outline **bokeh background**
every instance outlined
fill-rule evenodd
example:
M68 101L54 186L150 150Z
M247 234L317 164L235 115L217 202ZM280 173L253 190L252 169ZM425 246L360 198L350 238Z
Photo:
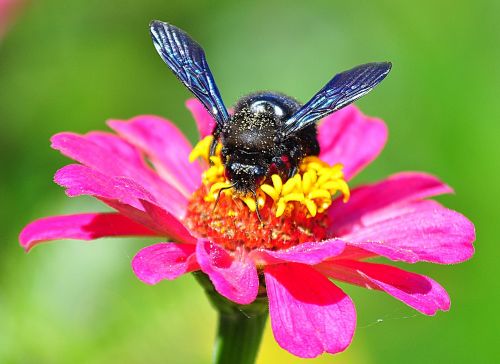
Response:
M270 89L282 91L305 101L335 73L361 63L377 60L391 60L395 65L389 78L369 96L357 103L366 113L386 119L390 129L389 143L380 158L355 180L353 184L377 180L402 169L433 172L456 189L456 194L438 200L468 216L477 226L477 253L471 261L453 267L419 264L407 268L432 276L446 287L452 299L452 311L429 318L419 314L387 295L350 286L344 288L353 298L358 308L358 328L352 345L341 355L316 358L310 363L491 363L499 361L499 255L500 117L499 98L500 70L500 2L443 0L401 1L224 1L42 0L25 2L21 8L0 6L3 38L0 42L0 363L209 363L215 330L215 314L192 277L188 276L152 287L140 283L130 270L130 260L138 249L154 241L143 239L104 239L91 243L63 241L36 248L27 256L18 245L17 236L24 224L42 216L83 211L102 211L106 208L90 198L68 199L52 181L53 173L69 161L49 148L49 136L62 130L82 132L103 128L107 118L128 118L140 114L158 114L175 121L194 142L196 137L193 120L183 104L190 95L169 72L153 49L146 25L153 18L169 21L186 30L203 45L227 105L251 90ZM305 363L280 349L267 328L258 363ZM7 16L16 15L7 28Z

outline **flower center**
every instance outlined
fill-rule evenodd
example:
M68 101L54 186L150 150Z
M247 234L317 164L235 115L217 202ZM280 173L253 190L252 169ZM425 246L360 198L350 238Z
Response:
M264 248L277 250L284 249L308 241L317 241L326 238L326 229L328 225L328 217L325 212L331 204L334 196L339 192L343 195L344 203L349 197L349 188L343 177L342 164L330 166L315 156L306 157L302 160L297 174L285 181L275 173L259 187L255 196L239 194L226 179L219 147L215 156L209 157L209 149L213 136L208 136L197 144L190 155L191 162L200 157L206 161L210 160L212 164L203 174L201 187L193 194L189 202L185 222L189 228L204 237L210 238L231 251L242 245L248 249Z

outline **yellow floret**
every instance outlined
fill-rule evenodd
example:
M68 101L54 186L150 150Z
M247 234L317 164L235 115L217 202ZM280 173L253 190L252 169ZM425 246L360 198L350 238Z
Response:
M350 192L347 184L343 177L342 169L342 165L338 164L331 167L317 157L307 157L302 162L299 169L300 172L286 182L283 186L281 193L278 193L276 189L269 185L261 189L275 201L277 202L276 216L280 216L285 212L286 207L298 203L305 206L311 218L323 212L331 205L333 196L338 192L342 193L344 202L347 202ZM277 175L272 176L274 186L282 184L281 178Z
M213 138L211 135L204 138L195 145L195 146L189 155L189 160L192 164L197 158L201 158L205 160L206 161L208 161L209 157L209 151Z

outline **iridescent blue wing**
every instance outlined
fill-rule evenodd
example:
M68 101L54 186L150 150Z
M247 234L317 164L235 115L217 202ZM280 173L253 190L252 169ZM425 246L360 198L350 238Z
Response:
M281 132L286 136L293 134L305 128L318 121L322 118L348 105L369 92L386 77L392 66L390 62L381 62L362 65L336 75L310 100L305 104L289 119L283 124Z
M227 110L225 107L206 60L204 51L201 46L182 30L172 25L157 20L153 20L150 25L150 30L154 45L158 53L180 81L198 98L220 126L224 125L229 118Z

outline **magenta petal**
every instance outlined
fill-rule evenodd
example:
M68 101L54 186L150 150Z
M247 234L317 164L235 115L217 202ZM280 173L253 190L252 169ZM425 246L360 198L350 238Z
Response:
M236 258L229 254L225 249L218 245L207 240L199 240L196 249L197 259L202 271L209 276L216 290L223 296L239 304L248 304L254 301L257 296L259 285L259 281L255 265L251 259L243 252L236 252Z
M333 236L340 236L348 233L358 225L362 225L363 216L389 206L415 200L422 199L442 194L454 192L451 188L432 175L415 172L406 172L396 174L380 182L355 188L351 192L351 196L348 203L344 203L341 199L335 199L328 212L332 222L331 231Z
M51 147L59 151L63 154L79 162L108 175L121 176L126 176L134 178L139 178L146 173L147 167L136 148L114 134L101 132L92 132L85 135L81 135L69 132L62 132L51 137Z
M339 260L334 262L326 262L321 264L319 269L331 277L343 281L373 289L383 290L384 291L417 310L427 315L434 315L437 310L447 311L450 306L450 301L447 293L444 288L432 279L428 277L405 271L401 269L387 265L370 263L348 260Z
M288 263L268 266L265 269L265 279L269 301L269 308L273 332L276 340L280 346L295 355L305 358L315 357L324 352L337 353L346 349L353 337L356 323L356 315L354 306L351 300L347 295L324 276L310 267L300 264Z
M355 231L340 237L350 245L384 256L392 260L410 262L425 261L446 264L458 263L469 259L475 251L472 244L475 239L475 232L474 225L461 214L443 207L435 201L419 201L404 205L391 207L372 214L368 214L364 216L359 227Z
M177 241L195 244L196 240L182 223L182 222L178 220L168 212L164 210L160 207L148 201L140 200L150 218L153 220L155 225L159 231L166 232L166 236L176 239Z
M158 243L141 249L132 260L132 267L134 272L139 279L145 283L153 285L165 279L172 280L183 274L199 269L195 255L195 244L162 243Z
M370 252L360 248L354 247L350 245L346 245L344 251L339 255L332 258L331 260L346 259L361 260L377 256L377 254Z
M158 206L153 196L129 179L125 178L114 178L106 176L88 167L81 165L68 165L59 170L54 177L55 182L62 186L67 188L66 192L68 196L90 195L98 198L117 210L124 215L137 222L155 231L159 234L173 238L183 242L195 242L195 240L179 220L178 216L175 216ZM182 205L176 205L180 208L176 211L179 215L183 213L183 209Z
M158 234L120 214L114 213L86 213L83 214L47 217L32 222L25 227L21 232L19 238L21 246L27 251L41 243L53 240L67 239L92 240L103 237L120 236L147 236L156 235Z
M181 201L184 206L188 204L186 198L177 189L160 178L144 161L138 150L124 140L117 136L109 133L97 132L93 132L86 135L80 135L72 133L62 133L54 135L51 139L52 143L52 147L67 156L105 175L112 177L125 177L129 178L144 188L151 194L152 194L161 206L167 209L171 209L171 201Z
M88 195L117 200L122 203L129 205L138 209L142 209L140 199L156 202L153 196L141 186L137 184L132 180L125 178L110 177L86 166L73 164L64 167L57 171L54 177L54 181L61 186L66 187L66 194L70 197L84 195Z
M259 250L255 250L250 253L250 257L259 263L266 264L273 264L285 262L285 261L312 265L317 264L329 258L335 257L342 253L345 247L345 243L343 241L336 239L331 239L329 240L314 242L308 242L297 245L287 249L274 251L265 249Z
M201 183L201 167L198 163L189 163L189 157L192 147L186 138L174 124L167 120L156 116L150 116L146 115L136 117L128 121L112 120L107 122L109 126L124 138L144 152L154 166L161 177L179 189L187 197L198 188Z
M194 98L192 98L186 101L186 107L190 110L197 125L200 136L201 139L211 134L215 127L216 123L213 117L209 113L200 101Z
M344 172L347 179L350 179L364 167L377 157L383 148L387 139L387 129L385 123L380 119L368 117L361 113L354 105L350 105L325 118L319 126L318 131L318 139L321 151L320 158L324 161L330 164L341 163L344 165Z

